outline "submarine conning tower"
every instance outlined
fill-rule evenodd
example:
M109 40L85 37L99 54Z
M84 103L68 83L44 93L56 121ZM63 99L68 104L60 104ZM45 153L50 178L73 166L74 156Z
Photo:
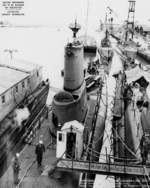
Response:
M65 47L64 67L64 90L71 92L80 88L83 83L84 79L83 68L83 60L84 62L83 55L83 44L79 41L77 40L76 35L76 34L80 28L80 25L76 23L76 20L75 23L70 25L69 27L73 32L73 41L72 43L68 43Z
M73 41L65 46L64 65L64 80L63 91L58 92L54 97L53 99L52 106L52 122L54 126L55 127L59 129L64 123L71 121L76 120L80 122L84 122L87 110L87 101L86 88L86 84L84 78L83 65L84 61L83 54L83 46L81 42L76 38L76 34L80 28L80 25L76 23L76 20L75 23L70 25L69 27L73 32Z

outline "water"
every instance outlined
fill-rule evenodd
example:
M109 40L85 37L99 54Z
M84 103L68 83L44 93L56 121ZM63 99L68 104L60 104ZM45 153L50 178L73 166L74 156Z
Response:
M10 58L10 54L8 52L4 52L4 50L9 49L15 49L18 51L13 53L13 58L22 59L29 61L34 62L43 66L43 77L45 78L49 77L51 85L61 89L62 85L62 81L60 72L63 67L64 49L64 44L66 43L67 39L67 32L63 30L58 30L54 28L30 28L26 29L22 28L15 29L17 28L1 28L0 31L0 59L3 59Z
M57 88L62 88L63 82L61 75L61 70L63 69L64 63L64 46L72 36L72 35L71 31L67 28L63 29L62 27L61 29L55 28L44 27L42 28L0 28L0 60L3 59L10 58L10 54L8 52L4 52L4 50L9 49L13 49L18 51L13 53L13 58L22 59L29 61L34 62L43 66L43 74L44 78L49 78L50 80L51 86L53 86ZM48 103L50 103L52 97L55 92L54 93L51 89L48 99Z

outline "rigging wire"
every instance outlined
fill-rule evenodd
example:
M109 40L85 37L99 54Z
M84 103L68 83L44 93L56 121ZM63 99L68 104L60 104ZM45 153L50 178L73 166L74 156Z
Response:
M137 162L138 160L140 163L140 160L131 158L127 158L125 159L120 157L116 157L112 155L110 155L110 158L114 159L123 160L136 162L135 161ZM91 151L96 155L104 156L105 158L106 154L100 153L95 150L94 150L89 147L87 151L90 151L91 153Z
M148 179L149 183L150 181L150 179L149 174L147 170L146 166L143 165L143 167L145 171L145 175ZM148 184L147 185L149 188Z
M112 128L115 132L118 138L119 138L122 143L126 148L133 156L137 158L136 154L128 147L119 135L116 130L112 127Z
M88 29L88 25L89 13L89 4L90 4L89 0L87 0L87 7L86 20L86 24L85 35L85 39L87 36Z

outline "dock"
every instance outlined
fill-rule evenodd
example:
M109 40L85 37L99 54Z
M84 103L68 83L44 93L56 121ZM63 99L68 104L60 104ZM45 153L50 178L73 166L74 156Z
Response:
M19 184L15 187L13 180L13 176L12 165L10 165L6 172L4 174L0 179L0 188L29 188L33 187L40 188L45 188L48 186L52 187L56 187L56 183L54 180L50 181L50 177L48 176L48 172L53 166L56 160L55 156L55 144L49 133L48 127L50 122L50 121L49 117L48 119L44 119L40 129L39 128L36 132L32 142L30 145L26 145L22 151L21 151L19 159L21 168L20 170L19 177ZM43 164L41 168L37 167L35 151L35 147L39 140L39 138L42 138L45 146L46 148L46 152L44 153L43 160Z

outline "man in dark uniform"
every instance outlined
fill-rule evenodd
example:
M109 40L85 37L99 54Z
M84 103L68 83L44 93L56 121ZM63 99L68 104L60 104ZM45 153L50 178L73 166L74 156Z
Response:
M146 165L146 163L148 155L148 141L146 137L145 138L145 134L143 134L140 144L141 150L142 164L145 165Z
M16 186L19 182L19 174L20 168L19 157L19 153L16 153L14 158L12 166L13 170L14 183Z
M43 154L45 151L45 147L42 140L40 140L35 149L35 153L37 158L37 163L39 167L43 164L42 163Z

